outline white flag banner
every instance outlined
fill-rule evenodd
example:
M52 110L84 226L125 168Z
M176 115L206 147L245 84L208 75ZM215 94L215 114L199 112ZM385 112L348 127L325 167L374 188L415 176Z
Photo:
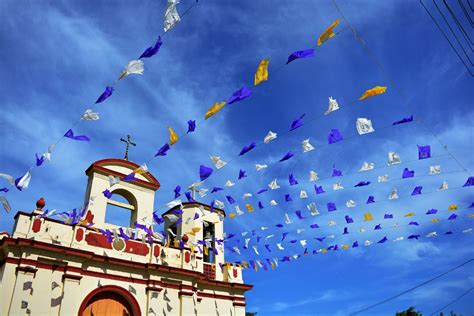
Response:
M373 132L375 131L372 125L372 121L366 118L358 118L356 122L356 126L358 134L361 135Z
M181 2L178 0L168 0L167 5L167 6L164 17L164 31L166 32L173 28L180 20L180 17L177 11L176 6Z
M324 114L324 115L328 115L330 113L339 109L339 106L336 99L334 99L331 97L329 97L329 100L328 109Z

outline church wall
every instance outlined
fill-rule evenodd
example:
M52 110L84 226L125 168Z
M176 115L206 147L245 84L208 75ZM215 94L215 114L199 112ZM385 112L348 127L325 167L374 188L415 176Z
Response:
M0 268L1 272L0 277L1 277L0 288L0 315L8 315L8 312L15 287L16 278L14 277L16 272L15 273L15 268L13 265L9 265L5 264Z
M80 258L31 248L33 249L22 249L21 256L17 250L9 254L10 258L17 257L17 259L9 259L2 269L6 269L11 277L3 279L3 283L15 285L0 288L1 296L9 306L8 297L11 297L10 315L25 315L26 308L21 309L22 301L28 302L28 309L34 311L33 315L76 315L80 305L86 296L99 286L115 285L131 291L138 302L143 313L151 308L161 316L164 307L168 314L185 315L194 314L194 308L198 311L206 311L204 315L216 310L215 301L220 315L229 315L230 309L234 311L232 315L242 315L243 308L234 306L235 302L244 304L245 300L242 290L213 286L197 283L195 278L157 271L151 270L147 273L143 270L117 266L102 262L88 261L84 263ZM32 282L32 290L31 294L23 289L25 282ZM156 284L150 287L158 290L154 297L146 291L150 284ZM53 281L59 285L52 289ZM8 293L7 289L15 289Z
M224 239L223 218L216 212L209 212L209 206L197 203L183 203L183 221L178 227L178 241L186 233L189 238L183 249L165 246L157 239L152 240L152 244L138 240L126 240L121 238L112 244L104 235L94 228L84 227L84 221L74 226L56 219L38 217L43 213L40 205L34 213L17 212L13 236L0 235L0 315L25 315L28 309L32 315L76 315L85 298L92 292L101 289L121 288L135 299L143 315L148 315L151 308L156 315L221 315L245 316L245 292L251 289L251 285L243 284L241 267L226 265L221 268L220 264L225 264L223 246L216 245L218 252L215 261L215 278L211 270L204 271L203 255L195 243L203 240L203 220L214 224L215 239ZM104 223L107 201L101 192L109 187L108 174L116 176L129 174L135 167L133 163L111 159L100 161L92 165L86 172L89 177L86 200L94 196L94 203L89 206L88 221L93 214L94 227L114 229L119 226ZM146 177L136 175L141 180L130 182L121 181L110 190L121 189L129 191L137 201L136 216L140 223L150 225L152 218L154 195L160 183L148 173ZM200 220L192 220L195 213L200 214ZM193 235L192 228L201 229ZM118 165L107 165L115 161Z

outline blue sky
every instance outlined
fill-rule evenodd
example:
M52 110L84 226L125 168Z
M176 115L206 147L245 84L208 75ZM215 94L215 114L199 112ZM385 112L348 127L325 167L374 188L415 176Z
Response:
M130 133L138 145L131 150L130 159L139 164L146 162L162 185L156 195L155 209L166 211L161 207L173 198L172 190L178 184L184 187L198 180L199 165L212 166L209 155L219 155L226 161L233 159L244 145L257 140L257 148L245 156L235 159L206 182L206 187L221 186L228 179L239 183L224 192L240 199L245 192L255 193L276 177L282 185L282 189L262 195L261 202L280 201L285 193L291 193L294 200L225 221L226 232L238 233L283 222L285 212L293 217L291 229L306 228L299 236L293 233L290 238L307 239L310 250L320 246L311 238L341 233L345 214L360 220L367 210L379 216L388 211L400 216L412 210L421 214L431 208L446 209L448 204L459 203L461 216L469 213L464 209L473 201L472 187L407 198L415 186L422 185L425 192L435 191L443 180L447 180L452 188L460 187L468 176L435 139L433 132L471 175L474 170L473 105L474 95L473 80L417 1L338 1L348 19L358 31L382 66L382 71L347 29L317 49L314 58L295 61L281 68L291 52L315 47L318 35L340 15L330 1L201 1L163 39L164 43L158 55L145 61L145 76L130 76L118 84L112 98L94 108L100 113L100 121L78 123L73 131L92 137L90 144L63 139L53 152L52 161L34 170L30 188L22 193L13 189L6 194L15 212L1 216L0 230L11 231L16 210L32 210L37 199L44 196L50 209L67 210L82 204L86 185L85 169L97 159L123 157L123 145L118 139ZM34 163L34 154L43 152L66 132L108 85L112 84L129 60L137 58L161 33L165 1L54 1L1 1L0 56L1 135L0 172L20 176ZM280 266L276 271L245 272L245 281L256 286L247 296L247 310L263 315L344 315L397 293L473 257L472 235L459 234L422 239L309 256ZM474 285L472 267L466 267L403 297L374 309L370 315L387 315L414 305L426 313L434 311ZM219 114L197 127L195 133L181 139L166 156L153 159L153 154L167 141L169 125L182 135L188 119L201 121L206 110L216 101L223 101L243 85L252 87L254 73L260 59L270 58L270 80L255 88L251 98L225 107ZM407 227L408 219L400 219L400 229L358 234L355 226L345 238L339 236L334 243L369 239L376 241L387 235L390 239L416 232L423 234L433 230L458 232L473 226L467 219L440 224L431 229L424 215L416 218L421 224L420 228ZM320 183L329 191L334 179L329 179L333 164L347 175L339 179L347 189L316 197L309 183L289 188L286 179L292 172L301 183L307 180L308 170L317 170L322 179ZM324 214L326 202L334 201L340 209L335 215L297 221L293 210L304 210L312 200ZM387 173L393 178L399 177L404 167L416 170L416 178L354 189L349 187L362 180L376 181L378 174ZM399 152L403 165L373 171L363 175L356 173L364 161L374 161L379 168L385 165L388 151ZM260 144L269 129L283 135L292 121L303 113L313 121L267 145ZM367 117L374 123L375 133L357 137L354 121L359 117ZM365 90L376 85L388 86L388 93L360 102L353 102ZM256 174L254 163L271 163L281 158L289 149L298 154L292 159ZM301 246L295 245L280 252L273 246L271 255L260 244L259 249L263 258L303 252ZM325 145L330 128L339 128L347 140L330 146ZM473 312L472 298L466 297L452 306L453 310L464 313ZM417 162L417 145L431 145L434 158ZM342 109L322 118L330 96L336 98ZM390 127L391 122L413 114L430 128L418 122ZM427 178L428 165L441 164L444 175ZM257 259L251 249L240 256L227 252L227 260ZM383 202L394 186L403 198L394 202ZM301 141L308 138L315 147L314 151L302 155ZM347 199L357 200L359 207L349 210L343 207ZM209 204L213 197L225 202L224 193L204 197L201 201ZM311 195L307 201L295 196L303 187ZM364 206L367 195L374 195L378 203ZM314 221L325 227L315 232L307 228ZM247 170L249 177L236 181L240 168ZM180 13L195 2L185 0L179 6ZM330 219L339 223L334 228L326 225ZM281 230L269 229L262 236ZM257 199L248 199L255 207ZM342 21L338 31L346 28Z

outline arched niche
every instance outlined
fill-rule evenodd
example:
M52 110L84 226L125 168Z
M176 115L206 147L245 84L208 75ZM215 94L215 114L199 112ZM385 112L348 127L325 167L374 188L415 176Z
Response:
M131 227L137 219L138 207L138 203L136 198L131 192L123 188L119 188L111 191L112 197L107 200L105 215L105 219L106 223L112 224L125 227L127 226Z

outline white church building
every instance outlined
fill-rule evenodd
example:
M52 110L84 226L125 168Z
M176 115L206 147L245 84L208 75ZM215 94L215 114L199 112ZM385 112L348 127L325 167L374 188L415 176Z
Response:
M169 230L176 235L175 240L168 242L154 235L135 234L133 228L135 221L149 227L153 217L154 197L161 184L150 172L137 173L134 181L121 181L110 188L109 176L122 178L139 168L138 164L122 159L105 159L94 162L86 171L88 178L85 201L94 200L88 206L86 219L76 224L67 224L59 220L42 216L45 203L43 199L38 200L36 209L32 212L19 211L15 216L15 223L12 234L0 233L0 315L76 315L80 316L171 315L220 315L245 316L245 293L254 286L243 283L241 266L224 262L224 211L219 209L210 210L210 206L197 202L184 203L164 212L165 231ZM122 227L106 222L106 211L114 211L117 207L128 211L130 215L130 226ZM198 247L197 242L205 239L211 243L212 247ZM109 237L98 230L121 231ZM108 188L112 194L110 198L105 197L102 192ZM199 219L193 220L196 213L200 215Z

